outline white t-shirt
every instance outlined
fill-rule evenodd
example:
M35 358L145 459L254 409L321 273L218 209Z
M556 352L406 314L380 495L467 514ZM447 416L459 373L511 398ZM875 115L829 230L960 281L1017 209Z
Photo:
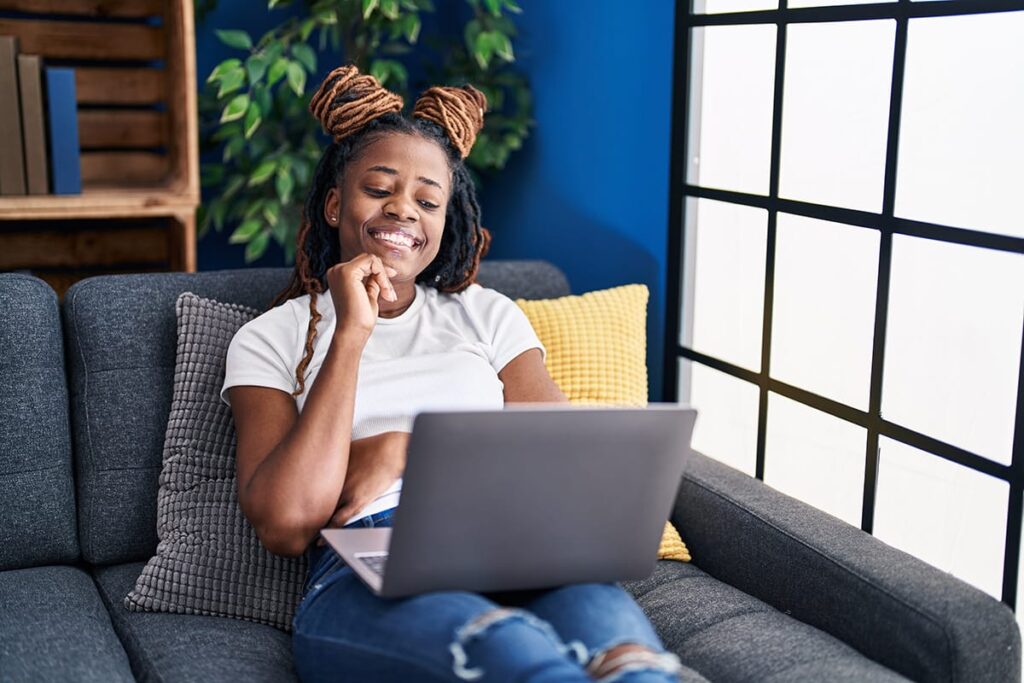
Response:
M547 355L524 312L510 299L497 291L474 284L458 294L446 294L416 283L414 302L399 317L379 318L361 355L355 400L352 436L353 441L389 431L411 431L413 416L425 410L495 409L503 407L503 385L497 375L508 362L532 347ZM303 356L310 315L309 306L310 295L299 296L265 312L239 329L229 345L221 399L230 405L227 392L231 386L252 385L276 388L289 393L299 388L294 373ZM317 326L313 355L305 373L305 391L294 399L300 413L327 353L337 322L329 290L317 297L316 306L322 317ZM402 481L400 477L389 489L345 523L397 505Z

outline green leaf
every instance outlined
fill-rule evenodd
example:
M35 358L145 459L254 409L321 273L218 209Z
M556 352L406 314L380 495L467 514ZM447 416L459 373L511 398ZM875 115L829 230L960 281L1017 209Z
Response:
M246 263L254 261L261 257L264 253L268 244L270 235L270 231L263 231L258 234L246 245L245 258Z
M400 10L398 0L379 0L380 9L382 14L387 18L391 20L395 20L398 19Z
M501 10L502 0L483 0L486 8L494 17L501 17Z
M251 187L267 181L274 173L276 169L276 161L271 159L265 160L259 164L255 170L250 176L247 184Z
M245 140L242 136L232 138L226 143L223 154L222 159L225 163L236 157L244 148L245 144Z
M368 19L376 8L379 6L379 0L362 0L362 14L364 21Z
M261 86L257 86L252 89L252 95L254 102L258 104L263 115L269 117L273 117L271 93L268 88Z
M513 62L515 59L511 42L508 36L502 33L494 32L494 40L496 47L496 54L507 62Z
M248 94L239 94L232 99L223 110L220 120L221 123L225 123L239 119L244 115L250 103L250 98Z
M263 206L262 213L267 222L272 228L278 225L279 221L280 206L277 202L269 201Z
M298 62L290 62L288 66L287 75L288 83L297 96L303 96L306 79L306 72Z
M268 65L268 61L265 55L259 54L255 54L247 58L245 66L250 84L255 84L265 75Z
M276 190L282 204L291 204L291 195L294 188L294 180L289 168L282 167L276 172L275 183Z
M269 87L273 85L284 76L288 69L290 63L288 59L283 57L278 57L269 68L267 75L267 86Z
M244 222L232 233L228 240L230 244L236 244L249 242L261 227L260 221L252 219Z
M240 30L215 30L215 34L224 44L237 49L248 50L252 48L253 44L252 40L247 32Z
M207 84L218 80L226 73L241 66L241 60L237 58L231 58L222 62L216 66L207 79Z
M246 114L244 124L244 138L249 140L260 125L262 121L262 112L259 104L253 101L249 107Z
M302 64L309 73L316 73L317 61L315 52L310 46L304 43L297 43L292 46L291 51L292 56Z
M398 23L400 29L408 43L416 44L421 28L421 20L419 15L410 13L404 16Z
M302 22L300 30L300 38L303 42L307 41L312 32L316 26L316 19L309 18Z
M226 95L239 89L243 84L245 80L246 74L245 70L239 67L224 74L220 80L220 87L217 94L218 100Z
M504 5L507 10L513 13L518 14L522 13L522 8L513 0L504 0Z

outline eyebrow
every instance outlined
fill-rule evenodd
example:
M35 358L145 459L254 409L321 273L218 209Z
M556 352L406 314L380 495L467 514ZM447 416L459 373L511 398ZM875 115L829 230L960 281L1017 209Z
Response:
M378 171L390 175L398 176L398 171L390 167L379 165L368 168L366 172ZM434 186L442 190L444 189L440 183L431 179L421 176L417 179L426 184Z

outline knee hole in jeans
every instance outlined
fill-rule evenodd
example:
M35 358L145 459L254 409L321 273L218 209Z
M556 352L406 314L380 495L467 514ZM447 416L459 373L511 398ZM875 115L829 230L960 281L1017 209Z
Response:
M657 652L644 645L629 643L623 643L609 648L594 655L586 665L585 669L588 675L601 683L611 683L627 673L634 671L663 671L667 673L678 673L682 667L676 654L665 652Z

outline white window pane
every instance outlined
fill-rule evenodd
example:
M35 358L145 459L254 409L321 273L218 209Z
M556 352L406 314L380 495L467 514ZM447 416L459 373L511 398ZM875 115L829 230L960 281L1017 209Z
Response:
M682 403L688 403L699 411L693 434L692 445L695 450L750 475L755 475L759 393L757 386L687 359L680 359L679 366L680 385L678 394Z
M755 10L778 9L778 0L693 0L693 9L694 13L725 13Z
M877 231L781 213L778 215L770 372L773 377L863 410L868 408L877 280L879 235Z
M689 223L694 237L694 253L691 259L694 265L694 279L692 305L692 329L683 326L683 345L756 371L760 369L767 229L767 211L710 200L700 199L688 204Z
M895 213L901 217L1024 237L1019 197L1024 181L1024 127L1024 89L1021 85L1024 63L1024 11L968 16L914 19L909 24L898 160Z
M1010 464L1024 313L1024 255L894 235L881 411L883 418L1005 464Z
M692 155L687 182L704 186L767 195L769 186L775 50L777 29L773 24L698 28L693 30L694 60L695 75L692 79L692 101L690 148Z
M879 2L894 2L897 0L790 0L787 6L790 8L807 7L828 6L867 4L873 4Z
M876 20L812 24L795 24L788 27L783 112L780 181L780 195L787 198L877 212L881 210L883 189L895 21Z
M873 533L878 538L947 571L997 598L1001 598L1002 573L1009 490L1007 483L882 436L879 443L880 457Z
M765 482L780 491L804 501L856 526L860 526L862 509L866 439L867 430L774 393L769 393L765 462Z

